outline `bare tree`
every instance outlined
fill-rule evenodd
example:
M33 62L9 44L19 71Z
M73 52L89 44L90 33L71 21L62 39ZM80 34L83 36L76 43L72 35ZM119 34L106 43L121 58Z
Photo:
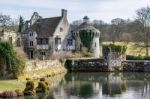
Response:
M11 19L9 15L6 15L0 14L0 25L1 25L3 29L7 26L10 25Z
M113 44L115 41L121 41L121 32L122 34L125 30L125 26L126 22L124 19L118 18L114 18L116 19L112 19L111 22L111 33L112 31L111 36Z
M78 29L79 26L82 22L82 20L77 20L73 21L70 25L73 31L74 30Z
M143 27L142 30L144 34L145 39L144 40L144 45L146 46L144 46L146 49L146 56L149 56L149 46L150 48L149 44L150 32L150 7L147 6L147 7L142 8L137 10L137 14L136 12L137 16L137 20L138 20L142 23Z

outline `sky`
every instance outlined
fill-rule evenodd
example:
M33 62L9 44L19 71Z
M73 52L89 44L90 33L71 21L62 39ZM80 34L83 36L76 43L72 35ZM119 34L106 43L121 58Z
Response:
M20 15L24 17L25 19L26 20L31 19L30 18L33 13L34 12L38 12L41 16L45 18L50 17L60 16L61 14L61 9L67 9L68 13L68 18L69 22L73 22L71 21L82 19L85 15L89 17L91 21L92 20L102 20L108 23L113 19L116 18L129 19L127 18L133 19L137 16L136 15L135 11L140 8L142 7L146 7L148 4L150 7L150 0L0 0L0 13L9 15L13 18L15 18L17 19Z

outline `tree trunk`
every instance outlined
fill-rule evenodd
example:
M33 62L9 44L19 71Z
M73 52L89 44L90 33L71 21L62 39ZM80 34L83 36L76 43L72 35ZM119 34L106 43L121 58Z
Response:
M146 51L146 55L148 58L149 54L149 37L148 32L149 34L149 28L144 32L146 33L145 37L146 35L145 39Z

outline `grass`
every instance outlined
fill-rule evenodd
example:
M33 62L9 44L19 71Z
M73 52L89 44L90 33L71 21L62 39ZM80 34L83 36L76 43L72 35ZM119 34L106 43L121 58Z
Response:
M142 55L140 56L145 56L146 52L145 48L142 49L142 47L139 47L145 45L143 43L139 43L140 46L135 46L137 45L133 42L131 42L127 44L127 48L126 55L130 55L137 56ZM121 44L125 45L125 43L121 42L117 42L114 44L119 45L123 45ZM112 42L103 42L103 44L109 44ZM150 52L150 47L149 49L149 54Z
M21 90L22 91L24 90L26 82L26 78L30 78L33 79L37 77L35 76L43 76L49 74L54 75L50 77L48 77L47 81L51 84L55 83L59 79L63 78L66 72L65 68L61 66L58 67L54 66L52 68L44 69L31 72L25 73L19 76L18 81L17 79L15 80L0 80L0 92L5 91L13 91L17 89ZM35 86L37 86L39 79L35 79L37 80L34 80ZM60 73L62 74L59 74Z
M22 74L18 77L18 81L19 80L23 81L27 79L26 78L36 79L39 78L44 77L48 75L49 75L53 76L58 74L61 73L66 72L66 69L62 66L57 66L59 67L55 66L52 66L52 67L45 69L38 70L30 72L27 72Z
M21 90L22 91L23 91L25 87L26 81L11 80L1 80L0 83L0 93L4 91L13 91L17 89ZM64 77L65 73L63 73L61 74L50 77L49 76L46 80L50 85L50 87L52 87L57 84L58 84L59 80L60 82L63 77ZM37 80L33 80L35 84L35 87L37 87L39 80L38 78Z
M1 80L0 83L0 91L7 91L5 90L10 91L12 91L17 89L22 90L25 88L25 82L20 82L16 80Z

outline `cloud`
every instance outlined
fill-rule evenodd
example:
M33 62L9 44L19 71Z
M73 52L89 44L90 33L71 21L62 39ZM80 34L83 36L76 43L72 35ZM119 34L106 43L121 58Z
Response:
M117 17L124 18L133 18L135 15L135 10L148 5L149 4L150 6L150 4L149 0L0 0L0 11L5 14L8 14L15 18L18 18L19 15L21 15L25 17L27 19L29 19L32 13L35 11L39 12L41 16L46 17L56 16L60 15L60 12L62 8L64 8L68 10L68 17L70 22L74 20L81 19L84 15L88 15L92 20L96 19L100 20L100 19L105 21L108 22L112 19Z

